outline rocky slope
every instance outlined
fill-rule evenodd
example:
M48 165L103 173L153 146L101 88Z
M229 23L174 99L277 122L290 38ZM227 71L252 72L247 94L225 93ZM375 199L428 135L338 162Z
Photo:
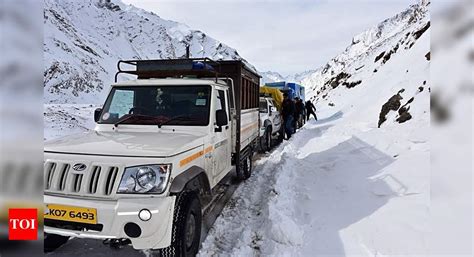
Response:
M364 78L374 76L392 58L410 50L419 38L428 30L430 26L428 9L429 1L421 0L419 3L412 5L402 12L384 21L364 32L354 37L351 45L346 48L345 51L329 61L326 65L302 79L302 83L307 89L306 95L310 97L312 101L317 101L327 98L332 90L342 85L348 88L352 88L362 83Z
M179 58L185 55L186 45L190 45L191 57L210 57L214 59L242 59L236 50L198 30L194 30L183 24L163 19L155 14L123 3L118 0L87 0L83 1L65 0L44 0L44 103L82 103L93 104L102 102L114 77L117 61L121 59L146 59Z

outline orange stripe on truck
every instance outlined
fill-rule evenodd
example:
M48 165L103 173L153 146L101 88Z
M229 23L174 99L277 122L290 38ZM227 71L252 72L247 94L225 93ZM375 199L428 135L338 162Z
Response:
M180 167L181 167L188 164L196 159L201 157L205 154L210 152L214 149L213 148L211 145L204 150L202 150L187 157L181 160L180 161L179 163Z
M208 153L212 151L213 150L213 146L211 146L207 147L204 151L206 153Z

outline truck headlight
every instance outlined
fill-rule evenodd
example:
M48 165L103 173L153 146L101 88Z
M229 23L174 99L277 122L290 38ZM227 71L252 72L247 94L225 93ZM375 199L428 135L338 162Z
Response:
M161 165L146 165L126 168L122 177L117 193L154 193L158 194L163 193L166 189L169 179L171 171L171 164L165 164Z

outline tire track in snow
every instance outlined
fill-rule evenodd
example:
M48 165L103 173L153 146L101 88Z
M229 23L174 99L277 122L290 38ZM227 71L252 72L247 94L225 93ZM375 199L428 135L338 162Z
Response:
M287 161L294 158L298 153L298 146L303 145L309 137L316 137L320 136L323 129L315 127L310 129L303 129L292 137L289 141L283 143L271 153L257 161L252 177L240 185L210 230L206 239L202 244L199 256L258 256L272 254L265 252L268 247L262 247L263 245L276 240L274 235L269 235L273 232L269 217L268 203L278 195L274 187L276 179L285 171L284 167L288 165Z

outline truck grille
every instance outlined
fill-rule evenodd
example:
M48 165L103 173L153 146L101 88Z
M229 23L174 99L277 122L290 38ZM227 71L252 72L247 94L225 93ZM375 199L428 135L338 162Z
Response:
M44 186L45 192L78 195L108 196L112 195L117 184L119 168L115 166L103 165L93 165L80 172L73 170L71 163L53 162L46 162L44 168Z

